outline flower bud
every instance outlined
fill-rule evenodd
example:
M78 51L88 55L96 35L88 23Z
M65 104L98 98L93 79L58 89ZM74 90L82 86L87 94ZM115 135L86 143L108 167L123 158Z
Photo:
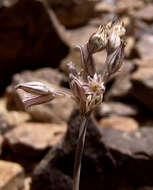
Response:
M46 94L50 92L52 90L47 87L47 86L40 82L26 82L28 83L23 83L19 84L14 88L19 89L21 89L25 91L25 92L41 95Z
M59 91L55 91L54 89L48 87L42 83L40 82L29 82L25 83L17 84L16 89L21 89L25 91L24 96L23 101L22 101L25 107L25 109L27 109L32 106L34 105L43 104L41 103L46 103L52 100L57 96L55 95L63 96L64 94L64 93Z
M88 50L91 54L94 53L98 52L102 50L106 47L107 43L107 34L105 28L105 26L100 26L96 32L92 34L88 42L87 47L88 45Z
M109 75L113 74L119 70L122 64L124 56L124 52L125 42L123 41L121 41L121 43L119 47L115 49L112 53L108 54L106 61L107 69L107 71Z
M109 47L108 51L111 52L113 52L116 48L120 46L121 42L121 37L124 36L126 31L124 26L123 22L122 22L119 20L115 20L111 22L106 25L108 36L108 41Z

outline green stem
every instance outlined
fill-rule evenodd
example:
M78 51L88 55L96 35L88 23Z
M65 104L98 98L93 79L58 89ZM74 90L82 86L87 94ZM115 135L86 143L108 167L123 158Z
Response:
M79 131L79 136L76 149L75 156L74 170L73 177L73 186L72 190L79 190L80 175L81 167L81 163L84 147L86 132L88 117L84 117L86 116L82 117L81 125Z

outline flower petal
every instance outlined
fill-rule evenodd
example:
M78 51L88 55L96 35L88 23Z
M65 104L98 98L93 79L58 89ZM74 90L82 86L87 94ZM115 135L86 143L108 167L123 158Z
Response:
M46 103L54 99L54 98L56 98L49 94L47 95L41 95L37 96L29 94L29 97L28 98L24 98L23 101L22 101L26 110L30 107L34 105L38 105L41 104Z
M44 94L48 94L52 92L53 90L48 88L47 86L40 82L26 82L28 83L23 83L19 84L14 88L18 89L22 89L27 92L30 93L42 95Z

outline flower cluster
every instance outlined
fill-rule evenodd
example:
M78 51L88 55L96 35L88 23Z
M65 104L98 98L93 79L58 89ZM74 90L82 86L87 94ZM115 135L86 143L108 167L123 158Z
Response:
M54 90L39 82L33 82L21 84L17 85L16 89L23 89L27 93L31 95L27 98L22 101L26 108L27 108L33 105L40 104L50 101L57 97L68 95L75 100L79 107L81 115L89 115L96 107L102 103L104 91L105 91L105 83L109 80L110 76L119 70L123 61L124 55L125 39L124 41L125 29L123 23L119 20L113 20L105 25L100 26L96 32L92 34L86 45L78 46L80 50L81 54L81 62L82 70L79 72L77 72L75 67L71 61L68 65L69 73L69 81L72 94L58 90ZM97 52L104 50L105 48L107 52L106 64L106 68L102 75L97 73L96 72L95 66L93 62L92 55Z

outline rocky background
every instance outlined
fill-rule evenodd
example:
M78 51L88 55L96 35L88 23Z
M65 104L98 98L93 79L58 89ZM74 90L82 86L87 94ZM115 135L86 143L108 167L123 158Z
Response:
M0 190L72 190L72 177L74 161L74 155L80 122L80 118L76 106L70 98L64 98L55 100L51 103L33 107L26 113L21 102L21 94L15 91L14 86L20 82L35 81L44 81L62 88L68 88L67 72L66 63L72 61L79 64L80 60L79 50L74 47L78 44L84 44L99 25L107 22L115 16L119 16L124 21L127 31L127 45L125 51L125 59L121 71L107 84L107 88L104 99L104 103L94 112L88 127L85 149L82 165L81 179L80 184L80 190L153 190L153 4L152 0L56 0L0 0L0 91L1 95L0 100ZM95 54L94 59L98 69L102 71L106 56L106 52Z

